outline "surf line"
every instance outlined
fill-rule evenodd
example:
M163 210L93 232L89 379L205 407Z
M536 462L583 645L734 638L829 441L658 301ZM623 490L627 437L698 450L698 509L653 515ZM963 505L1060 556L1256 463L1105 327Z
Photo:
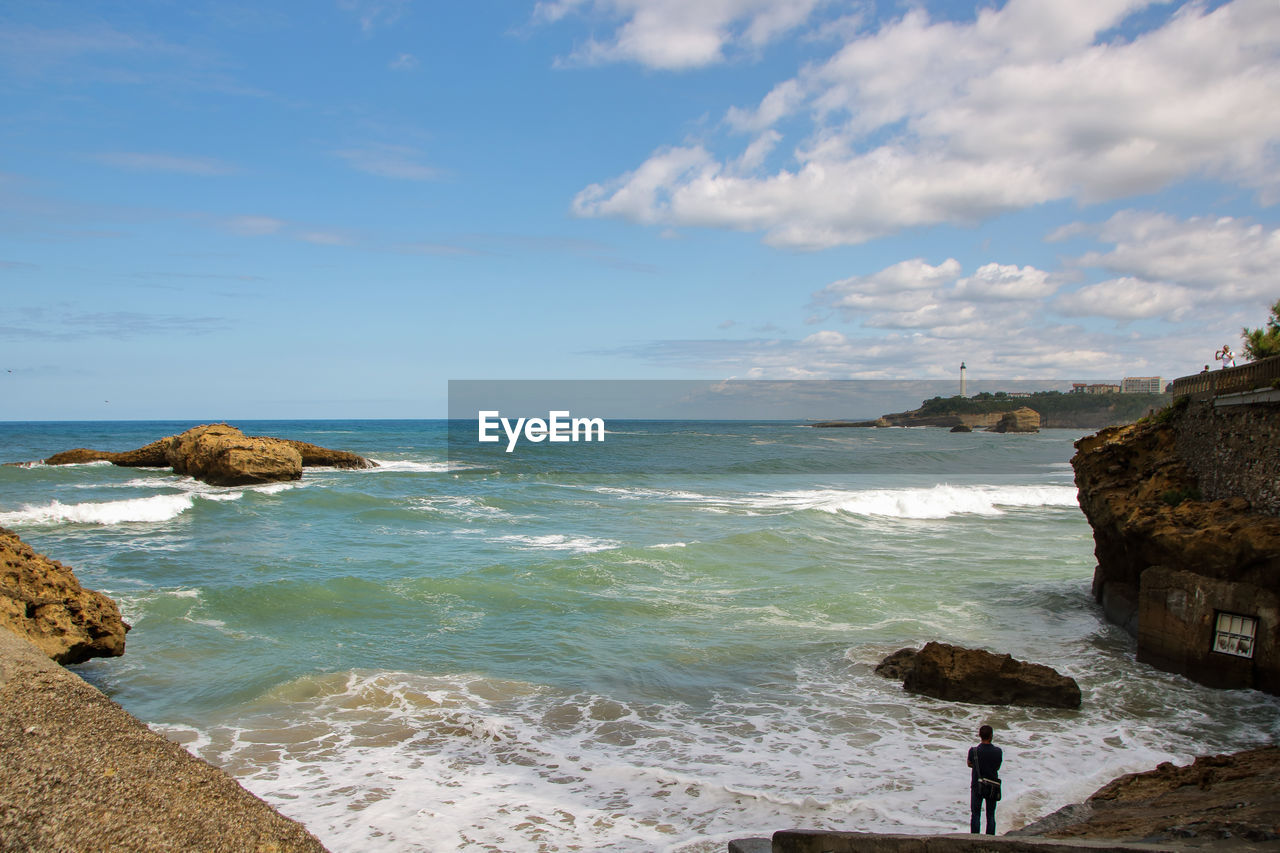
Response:
M478 414L478 441L484 443L500 442L501 436L497 433L499 426L507 437L506 452L511 453L522 436L528 442L539 443L546 440L553 442L605 441L605 423L603 418L586 418L572 417L568 410L549 410L547 419L518 417L513 424L512 419L500 416L499 410L480 410Z

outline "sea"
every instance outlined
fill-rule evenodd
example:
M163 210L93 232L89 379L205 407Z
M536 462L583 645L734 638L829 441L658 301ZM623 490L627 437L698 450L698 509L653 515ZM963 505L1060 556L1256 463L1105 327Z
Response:
M245 432L293 438L359 453L379 463L372 470L307 469L301 481L249 487L212 487L164 470L94 465L0 467L0 523L117 601L131 626L125 655L71 668L152 728L225 771L337 851L723 851L728 840L792 827L930 833L966 831L969 777L964 758L980 724L991 723L1005 755L1000 830L1014 829L1086 796L1119 774L1274 742L1280 730L1280 700L1254 691L1213 691L1135 661L1133 638L1104 620L1090 593L1094 549L1068 464L1081 430L1015 435L923 429L814 429L802 422L610 421L603 445L543 444L538 458L497 448L481 455L450 444L448 421L240 421ZM933 640L982 648L1055 667L1079 681L1084 701L1079 711L977 706L912 695L872 670L887 653ZM37 460L73 446L125 451L194 425L186 422L0 423L0 461Z

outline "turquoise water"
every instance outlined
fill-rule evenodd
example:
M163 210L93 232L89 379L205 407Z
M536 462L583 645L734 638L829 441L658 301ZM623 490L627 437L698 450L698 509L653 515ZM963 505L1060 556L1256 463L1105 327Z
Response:
M1078 432L1048 431L1035 435L952 434L938 429L816 430L794 423L612 422L605 446L544 446L541 455L449 450L443 421L241 422L250 433L279 435L358 452L383 463L370 471L309 469L300 483L218 489L164 472L104 465L0 467L0 522L117 600L132 626L126 656L75 668L134 714L231 774L338 850L723 850L723 839L793 826L950 832L967 825L964 751L979 723L991 721L1006 752L1004 826L1010 828L1084 796L1119 773L1272 740L1280 728L1280 703L1251 691L1211 691L1135 663L1131 639L1102 621L1088 593L1093 564L1090 529L1077 508L1069 461ZM974 707L910 696L870 671L883 654L932 639L983 647L1056 666L1080 680L1086 704L1079 712ZM191 425L183 423L0 424L0 460L36 459L73 446L128 450Z

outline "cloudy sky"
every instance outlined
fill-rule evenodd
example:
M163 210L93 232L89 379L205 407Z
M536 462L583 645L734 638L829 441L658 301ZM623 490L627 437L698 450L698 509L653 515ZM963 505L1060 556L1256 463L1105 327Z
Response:
M1180 2L1131 0L994 0L988 3L821 0L499 0L478 4L403 0L8 2L0 15L0 273L0 420L115 418L442 417L448 379L673 378L946 378L965 360L971 378L1106 379L1196 372L1280 296L1280 1Z

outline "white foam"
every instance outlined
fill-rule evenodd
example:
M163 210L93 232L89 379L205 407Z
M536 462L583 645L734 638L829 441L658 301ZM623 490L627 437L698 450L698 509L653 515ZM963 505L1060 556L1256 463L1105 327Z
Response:
M182 490L176 494L165 494L109 501L65 504L55 498L46 504L24 506L18 510L0 513L0 524L55 524L68 523L110 525L126 523L156 523L172 520L193 507L197 499L215 502L239 501L247 491L270 495L301 487L299 482L273 483L254 486L229 488L211 486L187 477L179 479L151 480L146 478L128 481L127 485L142 487L162 487Z
M650 548L659 549L668 549L683 548L687 547L687 543L683 542L674 542L670 543L660 543L649 546Z
M175 518L192 507L196 498L192 492L113 501L64 504L57 500L38 506L28 505L17 511L0 513L0 524L48 524L71 523L109 525L137 522L163 522Z
M824 668L797 671L789 690L743 688L705 704L638 702L470 675L350 672L299 679L252 703L252 716L205 731L168 727L191 751L231 771L246 787L305 824L331 849L385 850L436 849L675 851L716 839L766 834L783 825L933 833L964 831L968 818L965 750L992 709L923 699L903 703L899 685L871 674ZM1091 685L1105 694L1078 712L1000 709L997 741L1005 751L1006 797L998 814L1006 831L1086 795L1118 774L1266 738L1280 711L1272 696L1224 697L1194 686L1174 685L1175 701L1136 721L1122 705L1151 685L1104 683L1095 672ZM1216 713L1215 725L1205 726L1205 711Z
M964 514L991 516L1000 515L1012 508L1077 507L1077 489L1073 486L1044 485L1038 486L998 486L988 485L956 486L941 484L925 488L854 490L800 490L757 494L721 501L721 505L735 505L761 511L818 510L829 513L904 519L942 519Z
M446 473L466 467L446 462L436 461L392 460L371 459L378 467L359 470L370 473L391 472L438 473Z
M491 541L507 543L519 548L534 550L548 550L567 551L575 553L590 553L619 547L620 543L616 541L584 536L572 536L561 534L546 534L544 535L507 535L496 537Z

